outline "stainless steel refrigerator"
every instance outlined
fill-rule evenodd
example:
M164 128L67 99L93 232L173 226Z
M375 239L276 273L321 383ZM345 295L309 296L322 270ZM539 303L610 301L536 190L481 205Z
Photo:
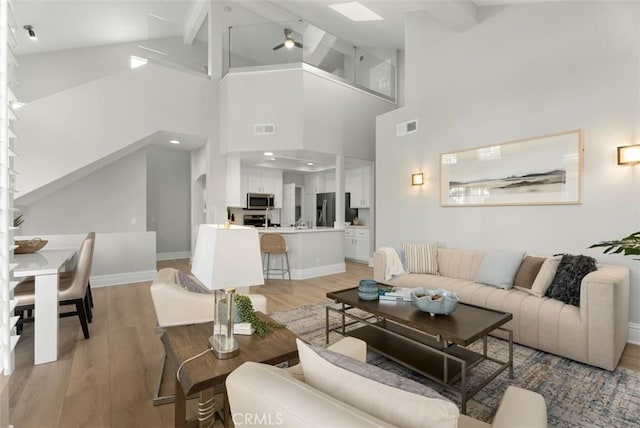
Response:
M317 194L316 221L316 227L333 227L336 217L335 201L336 195L334 191L329 193L321 193ZM345 221L349 222L358 216L358 209L350 209L350 193L345 193Z

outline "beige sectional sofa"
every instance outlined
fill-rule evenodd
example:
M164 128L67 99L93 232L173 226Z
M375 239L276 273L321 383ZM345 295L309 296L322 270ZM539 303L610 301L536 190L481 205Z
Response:
M512 329L514 341L521 344L609 370L615 370L627 340L629 307L629 271L626 267L610 265L599 265L597 270L586 275L581 282L579 307L568 305L556 300L545 297L539 297L517 289L503 289L473 282L482 262L486 252L437 248L438 275L418 274L410 273L385 280L387 257L384 251L376 251L374 255L374 279L381 283L404 287L440 288L456 292L461 302L512 313L514 318L505 327Z

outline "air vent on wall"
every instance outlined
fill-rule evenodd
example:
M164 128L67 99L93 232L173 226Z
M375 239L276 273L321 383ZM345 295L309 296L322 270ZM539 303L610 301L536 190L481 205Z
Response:
M269 124L254 124L254 135L271 135L275 133L275 124L271 123Z
M417 132L418 128L418 121L419 120L415 119L410 121L398 124L396 127L396 135L399 136L403 136L412 133Z

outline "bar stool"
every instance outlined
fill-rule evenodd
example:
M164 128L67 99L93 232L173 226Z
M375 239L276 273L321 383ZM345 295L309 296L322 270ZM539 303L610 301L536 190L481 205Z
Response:
M261 251L263 254L263 272L266 273L266 278L269 279L269 273L273 271L282 275L282 279L285 279L284 276L286 272L289 276L289 280L291 280L290 268L289 267L288 252L285 240L282 235L275 233L263 233L260 240L261 247ZM279 254L281 258L281 268L272 268L270 262L271 254ZM264 261L264 255L268 257L265 265ZM286 260L286 270L284 267L284 260Z

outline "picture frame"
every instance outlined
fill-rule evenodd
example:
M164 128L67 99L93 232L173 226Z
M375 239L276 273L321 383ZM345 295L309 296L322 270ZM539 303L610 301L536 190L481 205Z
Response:
M582 130L573 130L440 154L440 203L442 207L481 206L582 204L583 156L583 137Z

